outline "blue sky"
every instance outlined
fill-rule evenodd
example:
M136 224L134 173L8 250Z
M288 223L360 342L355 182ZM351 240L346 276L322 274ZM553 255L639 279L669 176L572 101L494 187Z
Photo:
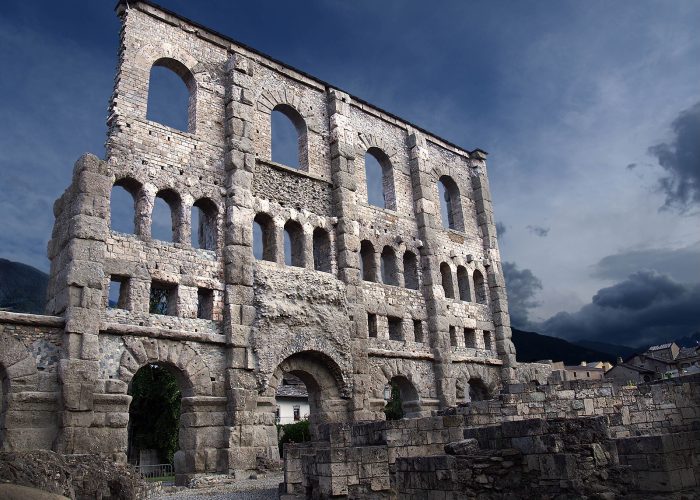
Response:
M162 0L161 5L252 46L469 149L479 147L489 152L489 173L497 221L502 230L500 244L508 275L514 323L567 338L595 338L635 345L700 331L700 106L700 1L619 1L468 1L356 0L235 2ZM53 221L51 205L68 184L73 163L85 150L102 156L107 105L114 81L119 25L110 2L70 0L63 2L29 2L5 1L0 16L0 211L0 256L48 270L45 249Z

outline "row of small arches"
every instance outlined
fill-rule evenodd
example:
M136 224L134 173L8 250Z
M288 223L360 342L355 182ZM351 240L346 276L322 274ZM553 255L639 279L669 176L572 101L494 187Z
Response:
M194 133L196 92L196 81L190 71L181 62L168 58L160 58L151 67L147 113L147 118L176 128ZM271 161L295 168L308 170L309 163L308 126L303 116L291 104L281 103L272 108L270 120L271 132ZM394 179L394 169L387 153L377 146L370 146L364 154L364 161L367 202L371 205L395 211L397 210L396 193ZM459 189L456 182L450 176L442 176L437 183L441 220L444 227L460 231L464 231L464 224ZM176 102L180 102L181 116L172 116L178 108Z
M218 232L217 225L219 209L209 197L202 197L195 200L189 208L189 215L181 196L174 190L169 188L158 190L152 199L146 189L136 180L129 178L121 178L114 183L110 197L110 228L114 231L165 241L184 244L188 242L195 248L210 250L216 250L218 242ZM149 212L147 207L152 204ZM145 212L146 216L140 216Z
M474 302L483 304L487 304L487 284L481 271L476 268L470 276L468 269L464 266L458 265L456 271L456 281L457 285L456 290L454 284L455 282L451 266L444 261L440 265L441 282L445 298L458 299L465 302Z

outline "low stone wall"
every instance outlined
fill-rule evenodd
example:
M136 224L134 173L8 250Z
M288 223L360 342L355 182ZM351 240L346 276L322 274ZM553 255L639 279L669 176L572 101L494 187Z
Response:
M604 415L608 417L611 431L615 438L664 432L678 432L692 430L694 422L700 421L700 374L653 382L636 386L618 386L609 381L564 382L558 385L532 386L521 384L511 384L495 399L464 404L438 411L442 415L463 415L467 426L489 425L505 421L521 420L531 418L569 418Z
M285 445L285 476L281 498L313 497L382 498L426 498L428 490L437 498L455 498L482 494L495 498L527 492L527 496L590 494L617 495L621 487L630 491L681 491L698 485L698 473L700 417L700 377L692 376L633 387L618 388L604 382L573 383L562 386L511 386L495 400L477 402L441 411L434 417L352 424L328 424L320 427L319 437L315 442ZM474 445L471 453L463 456L445 456L445 450L469 439Z
M594 494L615 497L628 488L631 482L624 468L618 466L616 444L609 436L605 417L586 417L575 419L558 419L550 421L542 419L523 420L485 428L473 428L465 431L465 436L473 436L447 449L458 454L427 457L400 458L396 461L395 488L399 498L405 499L485 497L490 498L512 498L517 491L517 498L540 498L554 496L565 498L579 498Z
M617 447L620 463L630 467L635 481L643 491L664 492L675 491L679 489L697 489L700 484L700 424L697 430L692 431L651 436L643 436L617 439Z

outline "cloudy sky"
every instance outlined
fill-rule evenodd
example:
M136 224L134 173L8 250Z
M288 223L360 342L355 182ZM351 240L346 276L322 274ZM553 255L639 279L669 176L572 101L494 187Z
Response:
M489 173L507 275L514 325L572 339L586 338L635 345L683 336L700 329L700 36L700 1L489 1L333 0L249 2L162 0L162 5L254 47L470 149L478 147L489 152ZM107 103L113 84L119 26L110 1L33 2L5 0L0 19L0 256L48 270L45 249L52 225L51 205L68 184L73 162L85 151L103 155Z

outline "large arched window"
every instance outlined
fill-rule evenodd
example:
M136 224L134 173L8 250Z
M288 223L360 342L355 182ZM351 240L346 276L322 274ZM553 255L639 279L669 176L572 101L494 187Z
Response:
M314 270L330 273L332 269L332 260L330 239L327 231L321 228L315 228L313 234L313 248Z
M453 284L452 273L450 267L447 263L443 262L440 266L441 279L442 283L443 290L446 298L454 298L454 289Z
M398 286L399 282L398 277L398 269L396 259L396 255L393 249L389 246L385 246L382 251L381 256L381 267L382 283L389 285Z
M179 195L174 191L170 189L166 189L158 192L155 197L151 220L151 237L156 240L178 242L180 241L180 221L181 201Z
M365 171L367 191L368 203L375 206L392 210L396 210L396 201L393 172L392 166L386 154L376 147L372 147L365 153Z
M161 58L154 63L150 71L147 119L180 130L195 133L196 100L196 82L191 72L179 61L169 58Z
M271 217L264 213L260 213L255 216L253 224L253 251L254 255L257 260L276 261L276 244L274 223Z
M469 276L467 270L464 266L457 266L457 280L460 300L468 302L471 301L471 296L469 284Z
M479 270L475 270L473 274L473 278L475 294L476 302L478 303L485 304L487 301L487 296L486 285L483 274Z
M216 204L208 198L201 198L194 203L192 208L191 215L192 247L208 250L216 250L217 242L217 216L218 210Z
M139 231L137 230L136 211L136 202L141 185L133 179L125 178L116 181L111 191L110 200L110 227L113 231L130 234L135 234Z
M302 170L308 170L308 155L307 126L301 115L291 106L284 104L280 104L274 108L271 114L271 161Z
M454 180L448 176L441 176L438 182L438 191L440 202L440 208L443 227L460 231L464 231L464 226L460 195L458 187Z
M360 262L362 278L366 281L377 282L377 273L375 255L375 251L372 243L367 240L363 240L361 243L360 254Z
M419 283L417 259L416 255L410 251L405 251L403 257L404 283L406 288L417 290L419 287Z
M302 227L298 222L290 220L284 225L284 244L285 264L289 266L304 267L305 262L304 243L304 236Z

